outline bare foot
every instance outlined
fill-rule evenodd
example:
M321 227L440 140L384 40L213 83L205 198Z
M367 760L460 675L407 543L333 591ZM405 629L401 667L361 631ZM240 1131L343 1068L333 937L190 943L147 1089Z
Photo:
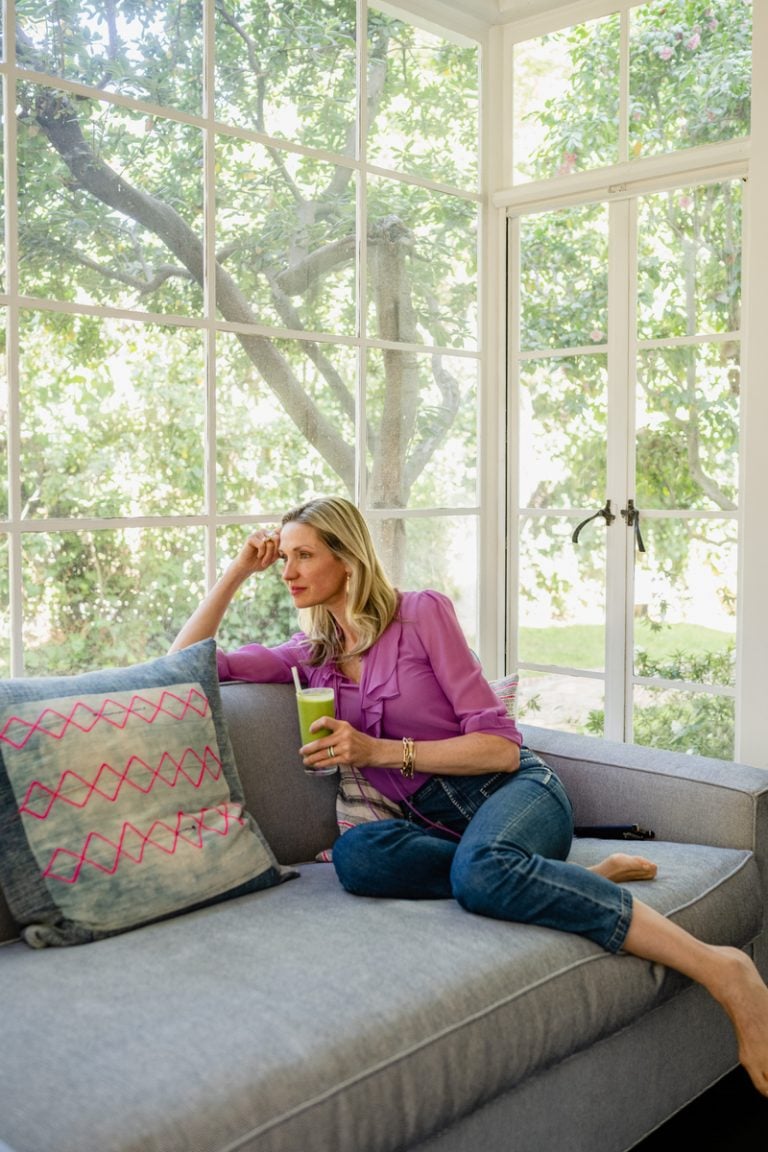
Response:
M768 990L752 960L743 952L734 948L712 946L720 958L722 975L708 986L710 991L722 1005L732 1021L738 1042L740 1060L758 1091L763 1095L768 1095Z
M656 877L657 865L644 857L619 852L612 854L597 864L589 867L589 869L617 883L650 880Z

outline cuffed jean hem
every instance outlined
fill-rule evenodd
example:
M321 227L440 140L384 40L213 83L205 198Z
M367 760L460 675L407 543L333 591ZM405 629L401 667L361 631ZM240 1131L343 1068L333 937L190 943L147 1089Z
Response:
M342 885L353 894L412 899L455 898L466 910L498 919L535 924L583 935L612 953L621 950L633 915L631 893L589 869L566 862L572 839L572 809L563 786L552 770L527 749L522 750L520 769L516 773L457 777L435 776L422 787L405 810L408 818L363 823L345 833L333 846L333 863Z
M631 923L633 911L633 898L630 892L618 885L614 885L621 899L621 908L614 933L603 945L606 950L613 953L619 952L623 947Z

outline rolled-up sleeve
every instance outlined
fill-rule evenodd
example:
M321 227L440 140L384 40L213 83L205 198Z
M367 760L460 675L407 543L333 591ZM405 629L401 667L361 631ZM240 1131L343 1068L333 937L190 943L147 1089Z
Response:
M518 745L522 745L522 736L513 718L508 715L505 705L496 695L483 673L481 665L469 647L456 615L452 601L442 594L428 589L416 597L416 621L419 637L427 654L434 676L452 707L463 734L477 732L502 736Z
M305 681L304 662L307 654L304 634L298 633L288 641L275 647L268 647L258 644L246 645L230 653L217 649L217 663L219 679L223 681L237 680L260 683L291 683L293 678L292 668L297 666L303 683Z

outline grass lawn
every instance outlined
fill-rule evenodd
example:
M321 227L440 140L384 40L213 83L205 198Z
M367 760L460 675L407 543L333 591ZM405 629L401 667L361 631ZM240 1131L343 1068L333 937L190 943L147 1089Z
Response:
M554 626L547 628L520 628L520 660L544 664L569 666L582 669L601 669L604 665L604 628L599 625L576 625ZM635 647L643 649L658 659L667 657L681 651L695 655L723 651L733 636L726 632L688 624L667 625L655 633L643 620L637 622L635 633Z

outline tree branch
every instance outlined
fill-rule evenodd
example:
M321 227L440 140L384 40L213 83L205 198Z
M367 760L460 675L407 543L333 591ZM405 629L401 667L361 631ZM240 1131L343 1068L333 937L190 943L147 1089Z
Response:
M411 449L406 466L406 481L409 489L438 449L444 442L457 416L460 400L460 387L455 377L445 369L441 356L435 352L431 358L432 375L443 397L443 406L430 408L431 419L428 431Z
M43 89L38 94L35 106L36 121L80 187L101 202L135 221L159 238L198 284L203 285L204 254L202 241L173 208L130 184L97 156L84 138L75 107L64 93ZM350 491L354 488L354 446L347 445L332 423L325 419L301 387L286 359L267 337L238 335L238 339L266 383L272 389L295 424L335 470ZM214 268L217 306L227 321L254 325L259 321L233 279L221 265Z

